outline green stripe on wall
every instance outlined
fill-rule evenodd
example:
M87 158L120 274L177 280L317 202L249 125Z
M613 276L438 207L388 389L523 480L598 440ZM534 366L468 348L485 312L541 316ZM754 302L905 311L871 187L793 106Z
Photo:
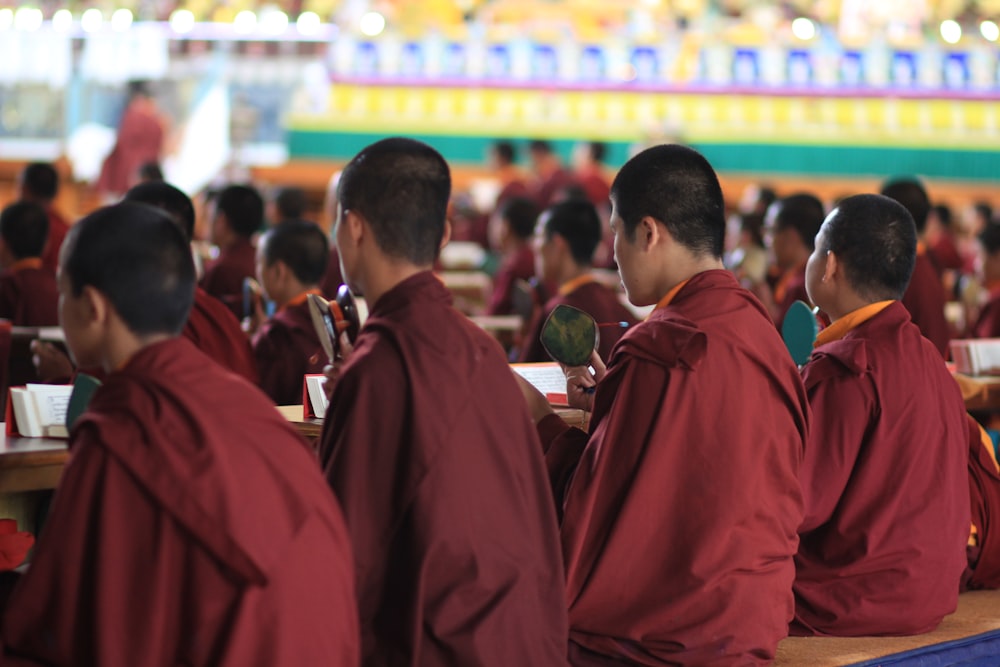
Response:
M915 174L927 177L977 181L1000 180L1000 151L862 146L819 146L705 142L694 144L709 160L717 171L769 174L802 174L851 177L871 176L880 177L896 174ZM367 145L388 135L293 130L288 133L289 152L292 158L347 160ZM493 139L489 137L427 135L408 135L434 146L448 161L456 163L483 163ZM608 165L619 166L627 159L631 145L624 142L608 143ZM552 140L552 144L564 159L568 158L574 142L567 140ZM521 144L523 161L527 139L515 143Z

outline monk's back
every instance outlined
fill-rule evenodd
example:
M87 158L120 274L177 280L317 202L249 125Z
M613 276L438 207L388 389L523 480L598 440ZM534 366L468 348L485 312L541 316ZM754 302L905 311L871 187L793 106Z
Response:
M563 526L572 640L594 654L625 657L644 665L763 664L770 659L791 618L796 530L802 517L798 475L807 421L806 398L794 366L762 306L724 270L695 274L669 304L626 333L614 351L607 375L597 388L590 441L567 494Z
M566 614L554 511L537 438L500 346L452 307L446 290L428 271L399 284L376 302L331 400L321 456L331 484L344 507L356 554L365 664L448 665L556 665L565 663Z
M913 634L932 630L957 604L958 582L965 565L965 546L969 529L969 508L966 472L967 440L964 405L957 387L933 345L921 335L901 303L895 302L836 341L818 347L803 372L814 414L814 427L803 471L809 475L806 515L797 562L797 633L848 635Z

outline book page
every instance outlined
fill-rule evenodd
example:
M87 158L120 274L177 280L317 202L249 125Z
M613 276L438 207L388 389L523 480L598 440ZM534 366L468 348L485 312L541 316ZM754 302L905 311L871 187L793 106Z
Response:
M317 418L323 419L328 408L328 402L325 389L326 377L321 375L306 375L306 382L308 395L313 412Z
M38 409L41 425L45 427L52 426L65 426L67 410L72 392L73 387L69 385L56 385L28 384L27 389L33 396Z
M530 383L544 395L553 394L566 395L567 386L566 379L559 364L555 362L544 362L542 363L511 364L511 369Z

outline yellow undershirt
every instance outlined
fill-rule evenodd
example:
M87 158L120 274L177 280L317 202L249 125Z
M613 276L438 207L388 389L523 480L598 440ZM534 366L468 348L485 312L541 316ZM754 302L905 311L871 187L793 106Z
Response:
M42 259L37 257L29 257L18 260L8 267L8 271L15 272L26 269L37 269L43 267Z
M854 328L867 321L895 302L895 300L885 300L887 301L876 302L857 309L838 319L819 333L814 343L815 347L841 339Z
M672 301L683 287L689 282L690 278L681 282L674 287L658 302L654 308L654 311L667 307Z
M309 295L314 294L321 295L322 293L319 288L312 288L301 293L289 301L279 308L279 311L305 303Z

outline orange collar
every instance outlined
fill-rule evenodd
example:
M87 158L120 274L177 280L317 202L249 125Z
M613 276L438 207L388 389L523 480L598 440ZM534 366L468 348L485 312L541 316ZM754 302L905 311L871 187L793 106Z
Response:
M301 293L289 301L279 308L279 312L305 303L309 295L314 294L321 295L322 293L319 288L312 288Z
M675 286L658 302L654 308L654 311L659 310L668 306L684 286L689 282L690 278L679 283Z
M918 240L916 247L916 255L921 256L925 255L927 251L927 246L924 240Z
M564 283L557 290L558 295L562 296L566 296L572 293L581 287L592 282L596 282L596 278L590 274L583 274Z
M27 258L23 258L13 263L7 270L11 272L15 272L27 269L37 269L43 267L42 259L37 257L29 257Z
M895 300L885 300L887 301L876 302L857 309L833 322L819 333L814 343L815 347L842 339L846 334L861 324L867 321L895 302Z

